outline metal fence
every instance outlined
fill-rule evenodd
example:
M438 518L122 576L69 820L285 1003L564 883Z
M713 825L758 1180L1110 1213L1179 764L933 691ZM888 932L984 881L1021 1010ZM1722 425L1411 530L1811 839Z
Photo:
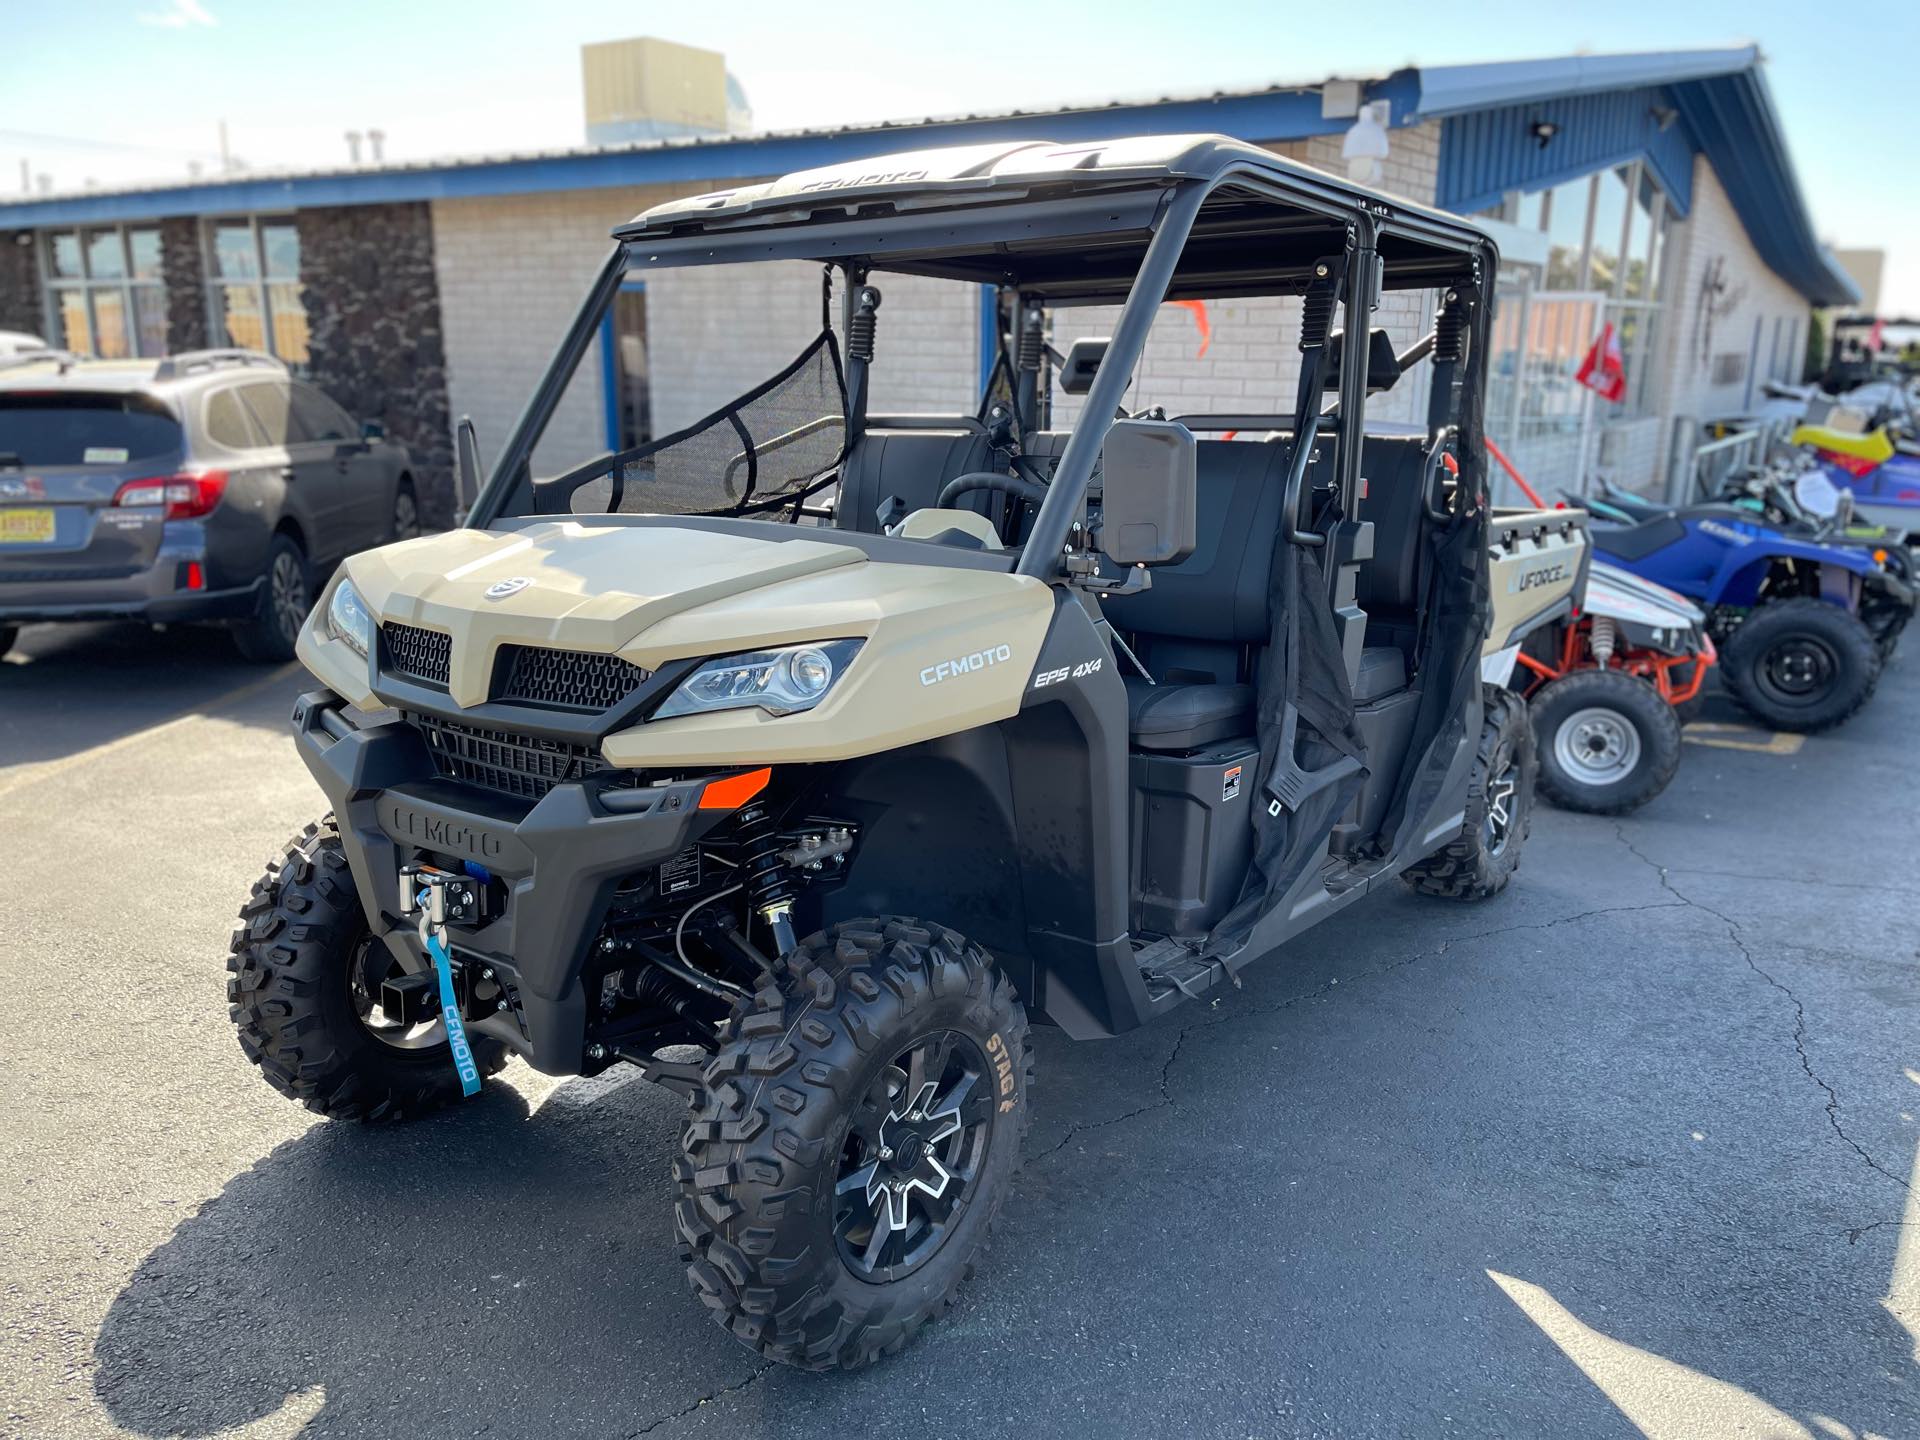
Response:
M1786 441L1790 426L1788 421L1773 418L1720 421L1704 424L1687 416L1675 420L1676 433L1668 473L1668 501L1685 504L1716 493L1730 476L1767 461Z

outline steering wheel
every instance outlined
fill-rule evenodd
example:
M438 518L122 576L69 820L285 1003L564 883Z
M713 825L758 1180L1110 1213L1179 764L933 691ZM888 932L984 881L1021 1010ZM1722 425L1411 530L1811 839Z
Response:
M1045 484L1024 476L1008 475L995 472L981 471L964 473L947 482L940 491L937 502L939 507L946 508L961 495L975 491L984 490L1008 495L1037 505L1046 499L1047 489Z

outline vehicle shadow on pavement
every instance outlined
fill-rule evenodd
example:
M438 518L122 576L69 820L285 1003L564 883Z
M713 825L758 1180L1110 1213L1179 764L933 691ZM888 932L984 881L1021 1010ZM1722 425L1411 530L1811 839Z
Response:
M1469 911L1383 897L1362 929L1313 936L1244 991L1104 1045L1039 1037L1042 1108L1024 1173L982 1267L951 1315L898 1356L856 1376L815 1377L770 1367L714 1327L685 1288L671 1233L669 1168L683 1113L678 1099L620 1073L562 1085L533 1110L510 1083L427 1123L386 1129L321 1123L259 1160L151 1254L114 1301L96 1345L95 1391L116 1422L141 1434L203 1436L270 1415L323 1388L305 1434L846 1435L921 1416L929 1434L1030 1433L1035 1414L1061 1434L1637 1434L1622 1412L1638 1355L1687 1367L1801 1418L1820 1414L1879 1433L1913 1433L1912 1340L1879 1306L1898 1229L1848 1236L1867 1217L1854 1171L1809 1093L1776 1009L1709 915L1626 885L1635 862L1584 819L1553 822L1588 885L1550 882ZM1619 1346L1604 1383L1513 1297L1516 1283ZM1700 1043L1706 1019L1729 1032L1765 1032L1778 1065ZM1617 877L1621 896L1605 910L1580 897ZM1664 978L1663 1017L1649 1018L1646 988Z
M28 627L0 665L0 768L55 760L118 740L231 697L276 675L279 667L242 660L225 631L202 627L178 627L159 633L139 624L89 624ZM285 726L285 710L272 711L270 723Z

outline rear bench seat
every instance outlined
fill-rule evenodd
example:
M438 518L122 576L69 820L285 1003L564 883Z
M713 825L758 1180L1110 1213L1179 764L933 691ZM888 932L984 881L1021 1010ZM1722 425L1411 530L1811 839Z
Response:
M837 529L880 534L879 507L891 496L903 501L907 513L935 506L944 483L962 474L988 469L990 456L985 432L957 421L952 429L868 429L851 448L844 464L834 517ZM957 498L956 507L987 513L988 491L974 491Z
M1141 750L1178 752L1255 732L1255 658L1270 636L1269 597L1289 446L1283 439L1259 442L1202 440L1198 444L1198 543L1192 555L1177 565L1156 567L1147 592L1107 600L1106 614L1127 635L1158 685L1130 676L1127 681L1132 746ZM1421 440L1417 437L1367 437L1361 466L1370 486L1361 514L1376 523L1376 560L1361 570L1359 598L1380 629L1362 654L1353 694L1357 704L1372 702L1407 686L1415 620L1420 530Z

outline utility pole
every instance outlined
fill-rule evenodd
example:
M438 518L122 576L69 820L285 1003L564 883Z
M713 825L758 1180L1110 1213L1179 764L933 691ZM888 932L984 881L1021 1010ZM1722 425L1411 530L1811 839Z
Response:
M32 189L29 159L23 157L19 163L22 194L30 194Z
M223 117L218 122L219 151L221 160L221 168L223 173L230 173L233 167L230 153L227 122Z
M377 165L383 163L383 149L386 136L384 130L378 129L368 129L367 138L370 147L372 162Z

